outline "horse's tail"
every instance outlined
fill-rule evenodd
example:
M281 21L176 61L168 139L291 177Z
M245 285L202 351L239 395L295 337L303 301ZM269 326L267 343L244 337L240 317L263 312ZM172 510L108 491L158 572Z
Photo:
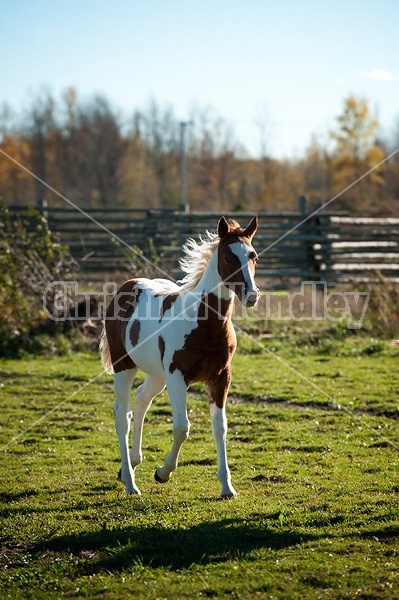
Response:
M101 361L105 371L110 374L114 373L113 365L112 363L109 345L108 340L106 333L105 326L104 327L100 339Z

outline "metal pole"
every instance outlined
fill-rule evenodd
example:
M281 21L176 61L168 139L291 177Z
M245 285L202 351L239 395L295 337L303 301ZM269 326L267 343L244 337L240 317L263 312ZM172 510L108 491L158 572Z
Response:
M180 124L180 138L181 160L181 198L180 209L182 212L189 213L189 206L187 196L187 161L186 154L185 139L186 127L191 124L191 122L182 121Z

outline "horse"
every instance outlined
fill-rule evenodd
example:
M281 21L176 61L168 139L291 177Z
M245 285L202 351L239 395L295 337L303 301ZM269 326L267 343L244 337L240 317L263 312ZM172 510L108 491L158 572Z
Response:
M219 218L216 233L207 232L196 241L189 238L183 248L185 255L180 261L180 267L186 273L180 285L165 279L131 279L122 284L112 299L106 312L105 324L100 343L103 367L109 373L114 373L115 404L114 409L115 428L119 439L121 468L118 475L128 494L141 494L135 482L135 469L142 461L142 435L145 416L155 396L167 388L173 414L173 444L163 464L155 470L155 480L159 483L166 483L177 466L181 446L188 437L190 428L187 410L187 390L193 382L204 382L208 393L212 429L217 449L217 474L222 487L221 496L226 499L235 498L237 494L232 484L226 451L227 420L226 415L226 401L232 375L231 362L236 349L236 337L231 318L235 295L244 306L254 307L259 299L259 291L254 279L257 254L252 245L252 239L258 227L258 219L256 215L244 229L235 221ZM133 381L138 369L147 374L144 383L137 388L133 414L129 403ZM132 416L133 420L133 444L129 453L129 438Z

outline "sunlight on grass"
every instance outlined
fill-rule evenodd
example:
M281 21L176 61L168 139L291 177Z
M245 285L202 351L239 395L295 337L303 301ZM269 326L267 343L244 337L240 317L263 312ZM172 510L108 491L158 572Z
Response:
M146 418L143 443L144 461L136 470L142 497L127 497L117 478L119 454L112 413L114 397L111 377L102 374L86 386L101 370L98 358L86 354L49 359L4 360L0 362L1 386L1 554L0 589L4 598L96 598L119 599L124 597L151 598L378 598L392 599L398 588L399 483L398 479L399 453L391 443L398 445L399 387L396 375L399 353L384 342L355 338L334 342L328 354L321 343L265 340L269 354L247 339L234 361L229 414L228 451L234 485L240 495L235 502L220 501L216 470L216 456L204 386L195 385L189 396L190 437L183 447L180 464L167 485L159 486L153 479L154 468L162 463L172 441L171 411L166 393L158 397ZM274 351L295 369L287 369L272 356ZM295 370L307 376L308 383L296 375Z

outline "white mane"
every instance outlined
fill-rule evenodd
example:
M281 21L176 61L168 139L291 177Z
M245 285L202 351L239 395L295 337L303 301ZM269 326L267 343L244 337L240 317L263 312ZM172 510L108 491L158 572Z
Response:
M210 261L216 250L219 243L219 235L206 231L204 236L199 235L199 242L190 237L183 246L185 256L179 260L179 265L182 271L186 273L182 281L181 291L190 291L196 287L208 266Z

